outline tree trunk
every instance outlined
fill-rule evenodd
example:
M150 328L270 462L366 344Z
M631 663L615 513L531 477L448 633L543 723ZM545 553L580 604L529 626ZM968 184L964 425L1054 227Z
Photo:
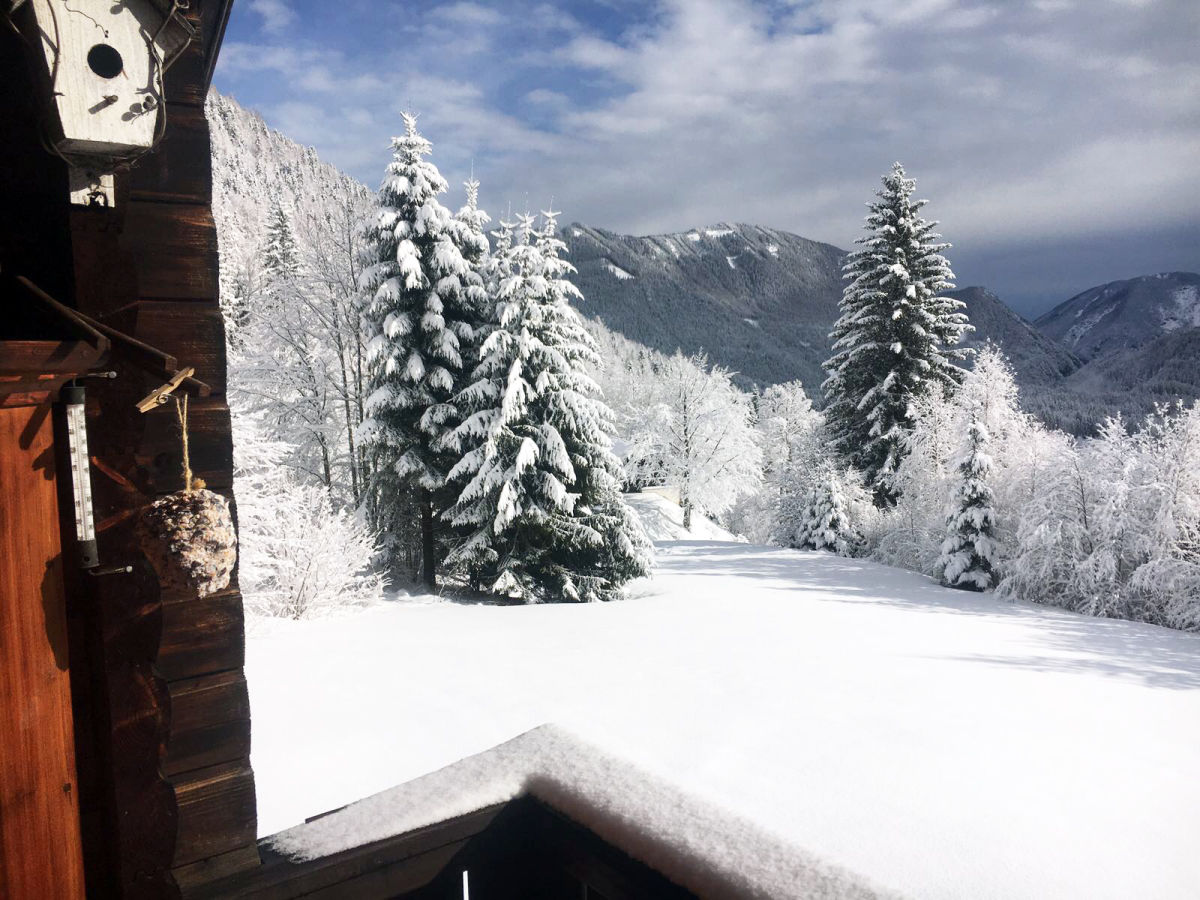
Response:
M422 552L422 570L424 583L431 589L436 588L435 557L432 501L430 492L422 489L420 500Z

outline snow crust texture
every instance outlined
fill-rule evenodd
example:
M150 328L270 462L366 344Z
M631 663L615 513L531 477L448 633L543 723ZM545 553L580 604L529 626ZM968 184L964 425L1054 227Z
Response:
M459 816L527 794L536 797L683 886L705 897L742 897L871 898L897 896L872 887L863 879L793 847L748 821L695 798L625 761L591 746L560 727L544 725L491 749L271 838L274 849L300 860L317 858Z

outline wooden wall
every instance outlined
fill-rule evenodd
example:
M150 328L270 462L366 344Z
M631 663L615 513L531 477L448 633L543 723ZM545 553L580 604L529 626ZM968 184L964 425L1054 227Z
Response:
M164 592L138 552L128 513L153 497L181 489L180 444L171 405L140 415L133 403L156 385L154 379L129 370L99 394L90 425L93 452L102 463L95 475L101 559L108 563L134 563L135 576L101 579L94 599L102 612L103 668L106 673L112 777L120 883L125 897L157 897L176 890L186 892L211 879L257 866L255 792L250 762L250 714L245 678L242 603L235 583L212 597ZM218 303L217 237L211 211L211 155L204 109L208 50L198 41L167 75L167 130L159 149L116 179L117 204L112 211L73 207L71 226L78 308L195 367L196 377L213 387L212 396L191 404L189 425L192 468L212 489L233 499L231 423L225 396L225 336ZM222 3L201 3L198 16L222 16ZM200 23L202 34L213 34L212 21Z
M88 420L101 564L134 566L132 574L91 577L68 572L71 672L82 796L80 800L90 895L136 898L179 897L214 878L258 867L254 781L249 762L250 718L245 678L242 604L236 581L214 596L164 592L138 548L133 527L137 510L155 497L181 488L180 445L171 405L140 415L133 404L162 381L117 360L118 379L89 384ZM192 468L212 489L233 499L231 431L225 395L225 342L218 301L217 239L211 211L211 148L202 104L230 0L193 0L190 13L202 36L167 73L166 136L153 153L116 178L117 204L109 210L68 205L65 167L37 143L37 112L24 71L24 48L8 28L0 39L0 76L9 75L0 110L7 134L0 147L0 183L7 201L0 205L0 265L6 274L25 274L63 302L174 356L214 389L210 397L192 402L190 437Z
M79 817L63 574L64 563L60 539L53 422L49 402L12 406L0 399L0 720L0 897L83 900L84 872Z

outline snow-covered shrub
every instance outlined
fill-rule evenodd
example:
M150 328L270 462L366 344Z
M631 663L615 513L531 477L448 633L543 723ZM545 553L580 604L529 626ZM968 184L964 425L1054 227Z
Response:
M1161 409L1131 435L1120 419L1106 420L1095 439L1071 443L1051 464L1022 511L1017 551L1000 586L1001 593L1094 615L1142 620L1188 630L1200 630L1200 485L1200 411L1195 404L1188 410L1181 405Z
M973 420L987 433L990 462L987 484L992 496L990 503L994 566L1000 568L1016 548L1018 522L1025 504L1039 489L1049 461L1061 457L1070 442L1066 436L1049 430L1021 410L1013 371L998 348L989 344L979 352L973 368L965 374L962 384L950 392L929 394L914 403L912 412L913 426L905 442L906 452L888 483L898 498L894 507L882 511L872 539L871 555L879 561L942 578L946 569L941 547L946 538L947 517L955 511L955 494L959 487L961 456Z
M233 419L239 542L239 582L248 614L302 619L341 608L365 605L382 598L383 582L371 567L377 545L368 527L347 510L335 508L324 486L298 483L281 461L289 452L287 445L265 436L260 416L235 407Z
M757 543L783 543L782 536L795 526L791 497L801 493L810 479L819 473L827 452L822 431L822 415L815 410L800 380L783 384L773 385L755 396L757 416L756 428L761 449L762 468L761 485L759 489L740 498L727 515L725 523L729 529Z

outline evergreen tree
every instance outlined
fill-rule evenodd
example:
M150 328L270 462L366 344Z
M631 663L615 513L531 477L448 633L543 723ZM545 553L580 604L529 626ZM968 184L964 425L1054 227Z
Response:
M942 545L939 563L943 583L949 586L973 590L986 590L995 585L997 563L996 556L998 547L995 536L996 515L993 506L993 493L987 481L993 462L987 451L988 435L986 427L973 415L968 426L963 453L958 462L959 481L954 491L953 508L947 520L948 535Z
M417 131L415 116L404 114L405 135L393 140L394 156L380 188L378 217L369 228L362 284L369 296L364 317L371 336L368 348L369 394L363 431L377 458L370 507L380 531L404 531L414 498L420 515L421 568L426 585L434 586L437 555L434 528L438 511L453 501L446 488L446 476L456 459L445 442L457 423L457 411L451 400L463 386L464 349L471 344L483 318L481 278L467 257L479 250L469 225L454 216L436 199L448 186L434 165L425 159L433 148ZM401 547L388 544L393 569L401 563Z
M288 215L278 200L272 203L268 216L266 231L266 244L263 257L263 267L268 278L277 279L288 279L296 277L299 271L299 254Z
M478 206L479 182L473 178L464 183L466 193L466 204L456 213L456 221L462 226L461 243L461 252L473 275L464 286L465 296L476 315L470 334L465 332L461 345L464 372L471 373L479 362L479 349L488 332L488 315L489 295L486 284L489 264L489 243L484 230L491 217Z
M961 371L953 362L965 358L966 351L954 348L969 327L962 302L940 294L953 287L950 266L940 252L951 245L937 242L936 222L927 221L918 214L927 201L911 199L915 183L896 162L870 206L865 227L870 235L855 242L863 246L851 253L844 268L846 285L840 305L841 314L830 336L834 353L824 365L829 375L823 386L826 402L826 417L835 447L841 458L863 472L878 504L892 503L896 497L890 478L904 452L904 439L911 427L913 401L930 391L947 389L960 381Z
M610 451L611 414L584 368L598 363L595 345L568 301L580 293L565 277L575 269L558 256L566 247L556 234L555 213L545 213L544 227L537 233L532 216L521 216L515 240L506 225L499 235L492 270L498 289L494 327L484 343L475 382L461 394L461 402L474 410L454 434L463 457L450 476L462 488L450 520L471 533L448 561L494 593L530 602L607 600L618 596L623 582L649 572L649 545L636 519L619 495L619 464Z
M864 542L859 523L864 507L869 507L869 501L856 473L849 471L842 473L829 466L820 476L811 481L799 503L799 513L790 544L800 549L828 550L839 555L852 556L863 550Z

